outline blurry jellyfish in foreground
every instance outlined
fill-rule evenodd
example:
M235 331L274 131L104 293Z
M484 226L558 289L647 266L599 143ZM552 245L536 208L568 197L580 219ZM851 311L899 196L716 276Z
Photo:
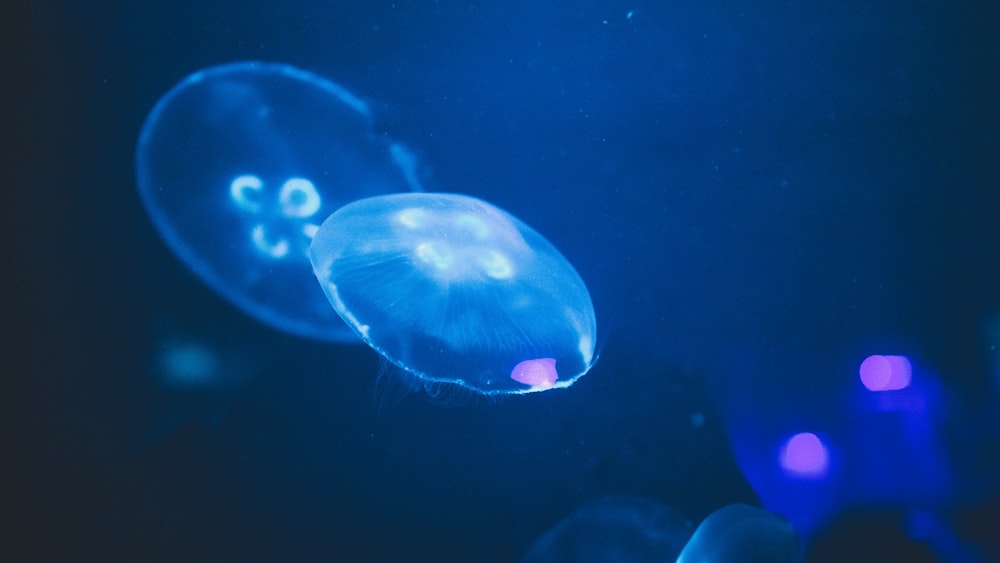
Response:
M149 370L154 377L149 380L150 387L138 388L129 411L132 422L129 426L140 451L147 451L160 445L164 440L178 432L208 427L218 427L227 417L235 399L239 397L245 386L268 361L270 354L267 348L245 340L232 342L209 329L200 327L194 331L168 326L159 326L151 348Z
M638 497L614 496L603 498L585 505L563 520L535 541L522 558L522 563L628 563L673 562L692 534L691 525L683 516L666 506L654 501Z
M799 560L798 538L792 526L782 518L768 511L742 504L731 504L710 514L692 534L691 523L674 510L655 501L638 497L612 496L587 504L549 530L532 544L522 559L522 563L584 563L613 561L620 563L672 562L683 563L793 563Z
M540 234L516 218L482 200L454 194L407 193L361 199L342 208L327 219L316 234L309 253L316 274L334 309L365 342L393 363L414 376L430 391L436 384L452 384L485 395L524 393L568 386L590 369L594 355L596 325L593 304L583 281L566 259Z
M374 133L368 107L344 89L326 79L285 64L246 62L204 69L185 78L160 99L144 123L138 142L136 160L138 189L149 214L165 242L198 277L245 312L275 328L302 336L327 340L355 340L349 328L333 313L310 273L306 252L319 223L341 205L365 197L420 188L414 180L413 160L403 148Z
M699 526L677 559L677 563L794 563L800 559L797 534L791 524L775 514L759 508L737 503L717 510L708 516Z

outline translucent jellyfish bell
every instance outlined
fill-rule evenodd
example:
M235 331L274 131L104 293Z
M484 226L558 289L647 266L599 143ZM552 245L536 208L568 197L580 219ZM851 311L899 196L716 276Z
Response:
M522 557L521 563L622 563L673 562L692 534L691 525L680 513L665 505L646 498L626 496L609 496L588 503L571 514L536 540Z
M734 503L717 510L708 516L698 527L678 558L676 563L795 563L800 560L798 536L789 522L774 513L744 504Z
M374 133L368 107L344 89L326 79L285 64L246 62L200 70L184 79L160 99L144 123L138 142L136 161L139 192L151 218L169 247L208 285L249 314L275 328L303 336L329 340L355 340L351 330L333 313L312 277L306 253L319 223L337 208L359 198L414 189L412 158L399 146Z
M540 234L513 216L479 199L453 194L410 193L374 197L354 202L338 210L323 223L313 240L310 255L316 274L334 309L373 349L426 384L451 383L482 394L524 393L568 386L590 369L594 355L596 325L593 304L583 281L566 259Z

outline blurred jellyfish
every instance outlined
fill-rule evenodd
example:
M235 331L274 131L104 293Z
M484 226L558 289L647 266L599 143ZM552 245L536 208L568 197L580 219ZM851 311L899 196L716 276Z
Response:
M698 527L678 558L676 563L794 563L800 559L798 538L794 528L787 521L775 514L762 509L735 502L710 514Z
M144 451L158 447L163 440L184 428L212 428L220 426L227 417L233 403L241 395L247 384L262 368L271 362L272 351L256 342L242 340L236 343L207 329L180 328L168 325L159 327L149 354L149 378L138 382L127 410L129 431L134 433L134 440L139 450Z
M171 386L191 387L196 386L215 386L222 380L219 357L213 349L204 343L195 341L182 341L176 340L162 343L160 352L157 358L156 373L164 384Z
M143 124L136 153L137 182L142 200L157 229L172 251L205 283L247 313L274 328L302 336L326 340L354 340L351 330L333 313L311 275L306 252L319 223L341 205L365 197L420 188L414 179L414 159L400 146L374 133L368 106L339 86L318 76L285 64L243 62L200 70L181 81L160 99Z
M453 194L410 193L367 198L345 206L328 218L314 238L310 253L315 272L334 309L374 350L419 380L429 390L437 384L450 384L485 395L524 393L568 386L590 369L594 356L596 324L592 301L583 281L566 259L540 234L513 216L479 199Z
M666 506L651 500L637 497L611 496L587 504L560 522L533 543L522 559L522 563L603 563L607 562L626 563L673 562L691 535L691 524L683 516Z

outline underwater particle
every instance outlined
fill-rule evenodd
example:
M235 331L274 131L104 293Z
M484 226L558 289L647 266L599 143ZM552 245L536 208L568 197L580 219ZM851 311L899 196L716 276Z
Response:
M220 366L220 361L216 352L206 344L191 340L171 340L162 344L157 359L157 367L156 372L165 383L175 386L205 386L213 384L219 378Z
M186 77L159 100L143 124L136 150L137 187L146 209L166 245L208 286L252 317L278 330L321 340L355 341L354 334L332 310L313 279L306 252L320 223L338 207L363 197L417 189L414 159L405 149L374 132L368 107L347 90L319 76L282 63L240 62L201 70Z
M700 412L695 412L690 415L690 423L692 426L700 428L704 426L706 421L706 417L704 413Z
M588 371L593 363L596 327L593 305L584 282L565 258L539 233L513 216L481 200L456 194L408 193L367 198L342 207L322 224L309 251L316 275L333 308L362 339L383 356L426 385L445 383L486 395L524 393L568 386Z

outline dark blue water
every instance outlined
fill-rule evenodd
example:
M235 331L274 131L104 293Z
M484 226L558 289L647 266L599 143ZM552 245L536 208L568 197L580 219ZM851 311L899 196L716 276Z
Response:
M19 559L183 560L514 561L557 522L588 502L610 494L649 497L696 523L722 505L741 502L780 512L799 529L807 561L878 559L978 561L1000 556L987 524L998 515L1000 347L1000 167L1000 45L994 35L997 9L985 2L704 3L624 2L261 2L18 2L4 8L5 93L3 223L6 234L4 413L9 535L2 548ZM588 284L597 312L601 360L571 388L489 403L465 397L428 398L364 348L303 340L262 326L210 291L164 246L139 200L133 161L138 131L159 96L196 69L243 60L283 61L325 76L360 96L373 109L377 130L414 150L425 188L485 198L529 223L561 250ZM869 354L903 354L913 361L913 383L905 394L871 395L858 383L857 366ZM829 446L829 468L803 481L777 469L780 441L795 432L814 432ZM179 370L164 364L184 351L196 359Z

